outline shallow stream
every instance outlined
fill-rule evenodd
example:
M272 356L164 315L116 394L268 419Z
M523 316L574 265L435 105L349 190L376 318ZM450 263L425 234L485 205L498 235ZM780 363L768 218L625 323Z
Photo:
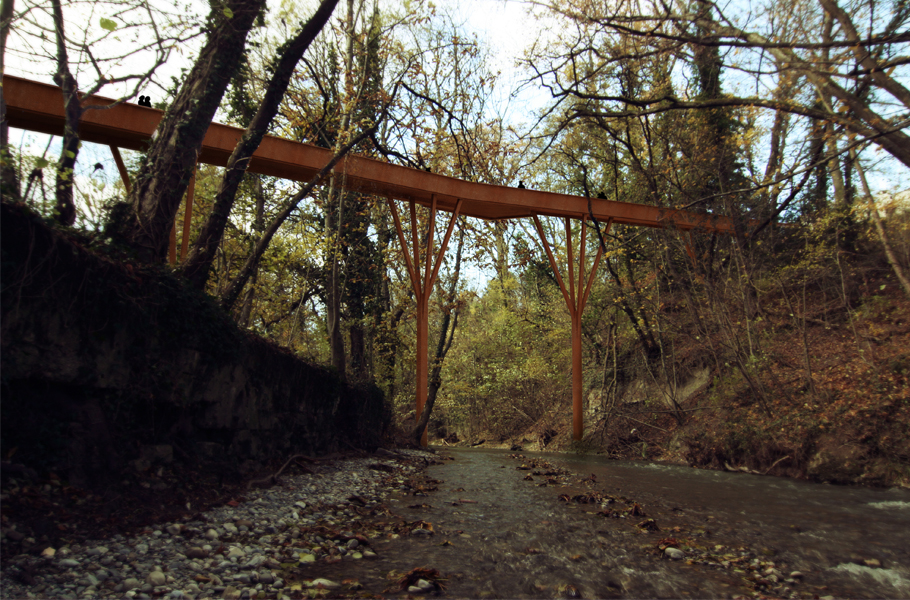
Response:
M359 580L368 592L382 593L392 577L420 566L443 572L448 597L492 598L747 597L910 597L910 492L833 486L785 479L654 464L612 461L596 456L524 453L519 457L501 450L446 449L442 454L453 458L428 469L428 476L437 481L427 496L401 495L390 500L389 507L406 520L431 522L434 534L373 541L379 560L323 566L313 576ZM581 494L608 499L603 505L571 501ZM685 553L684 559L670 560L663 549L670 544Z

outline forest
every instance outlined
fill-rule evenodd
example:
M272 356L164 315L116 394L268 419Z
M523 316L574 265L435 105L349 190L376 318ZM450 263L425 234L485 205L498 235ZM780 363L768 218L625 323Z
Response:
M582 319L584 438L572 440L571 316L534 221L458 218L430 300L428 401L424 414L432 444L564 450L837 482L910 486L910 196L910 5L904 0L754 0L744 3L560 0L523 3L541 28L506 73L496 61L492 42L473 30L451 2L324 0L317 4L242 0L209 3L207 13L190 4L131 0L2 2L2 72L58 85L66 108L66 129L40 148L3 120L1 162L3 203L22 207L95 254L131 270L162 272L208 298L243 331L267 340L353 385L374 385L382 391L402 440L418 440L424 428L415 425L416 303L387 201L345 189L344 176L326 171L304 183L246 172L249 158L267 134L331 149L337 159L351 153L471 181L730 217L733 234L540 218L560 268L590 268L598 249L603 252ZM165 115L147 149L122 154L131 185L125 186L109 148L80 142L79 121L90 110L79 95L99 94L136 104L142 94ZM206 129L212 120L245 130L225 168L195 163ZM567 234L577 241L585 227L587 264L567 247ZM427 241L429 211L419 207L414 225ZM191 211L185 211L188 187L194 190Z

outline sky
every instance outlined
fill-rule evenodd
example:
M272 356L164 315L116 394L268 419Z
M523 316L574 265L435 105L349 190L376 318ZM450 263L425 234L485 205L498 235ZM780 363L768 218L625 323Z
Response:
M508 102L508 117L527 122L534 111L546 105L550 100L547 92L539 87L520 84L527 75L516 67L516 63L532 43L539 39L544 43L558 35L553 21L546 18L535 18L542 10L520 0L434 0L438 9L449 12L464 23L465 29L475 32L480 40L488 44L492 50L494 70L502 71L500 92ZM10 52L7 57L7 72L51 83L52 65L24 59ZM883 159L879 170L869 168L872 186L877 190L907 188L906 174L902 168L896 169ZM99 2L72 2L63 4L69 22L82 20L93 23L105 16L106 4ZM174 53L167 64L160 71L158 81L168 85L172 76L179 76L181 66L189 66L195 54L194 44L188 44L181 53ZM89 147L86 143L85 154L80 161L85 166L100 162L111 167L105 169L105 174L113 176L116 172L108 150ZM19 137L22 132L14 132L11 138L16 144L20 140L31 140L26 145L34 152L43 152L47 137L28 133L25 138ZM187 13L205 14L208 4L200 0L178 0L182 4L188 4ZM150 85L138 91L152 96L153 101L161 98L163 92L160 86ZM112 96L126 92L126 85L118 88L109 87L102 90L101 95ZM128 42L130 35L128 31L118 30L113 33L121 38L121 44ZM871 156L884 157L883 152L873 150ZM16 36L10 36L11 46L17 43ZM381 4L390 5L393 0L380 0ZM93 32L105 34L100 28L94 28ZM53 144L49 154L54 155L56 150ZM118 44L111 47L119 51ZM282 6L278 2L270 6Z

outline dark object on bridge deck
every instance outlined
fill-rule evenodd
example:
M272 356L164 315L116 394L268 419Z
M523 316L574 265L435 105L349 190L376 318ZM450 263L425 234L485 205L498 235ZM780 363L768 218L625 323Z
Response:
M139 106L148 107L152 107L150 100L150 96L144 96L144 95L139 97L139 101L138 104Z
M598 194L597 198L607 200L607 198L603 191L602 191Z
M520 180L518 185L518 189L526 189L524 183L523 185L523 181Z

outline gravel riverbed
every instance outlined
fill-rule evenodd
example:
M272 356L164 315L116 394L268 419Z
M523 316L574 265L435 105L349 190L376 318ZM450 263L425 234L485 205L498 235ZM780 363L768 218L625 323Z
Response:
M370 560L378 557L371 547L370 536L377 533L364 524L378 514L389 514L382 502L394 491L407 488L409 478L418 474L433 457L425 452L403 450L375 457L338 460L312 465L313 474L281 475L279 484L265 489L251 489L236 501L180 521L162 523L130 537L118 534L110 538L45 548L39 554L19 554L4 562L0 576L0 597L9 599L30 598L67 599L98 598L162 598L191 600L210 598L292 598L308 587L331 590L341 586L333 580L306 578L307 564ZM6 530L3 543L10 543L16 536L15 530ZM281 577L290 570L297 574L293 584ZM398 537L393 531L382 535Z

